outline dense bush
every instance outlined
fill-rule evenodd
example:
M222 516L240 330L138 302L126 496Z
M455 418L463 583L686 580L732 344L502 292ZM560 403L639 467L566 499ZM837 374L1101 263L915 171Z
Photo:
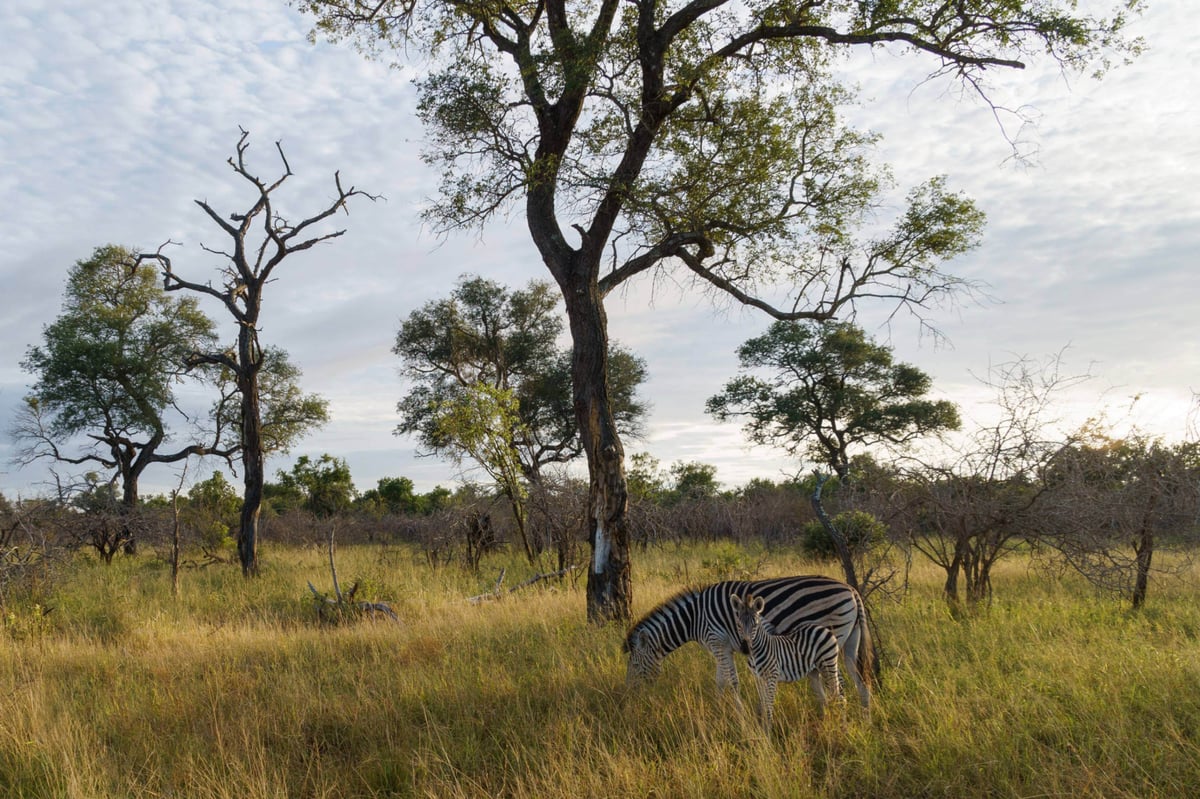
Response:
M887 526L872 514L864 511L851 510L839 513L832 517L831 521L833 525L843 536L852 555L861 553L872 547L883 545L887 540ZM837 558L838 554L832 537L819 520L814 520L803 525L801 546L804 552L810 556L822 560L831 560Z

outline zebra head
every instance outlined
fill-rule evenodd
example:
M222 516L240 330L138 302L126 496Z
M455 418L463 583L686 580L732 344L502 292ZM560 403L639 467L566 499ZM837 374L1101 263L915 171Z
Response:
M735 625L741 644L743 654L749 654L751 643L763 623L762 613L765 607L764 597L747 594L744 600L736 594L730 594L730 600L734 610Z
M662 649L658 640L649 629L635 627L626 638L622 648L627 655L627 684L633 684L644 679L655 677L660 671L661 663L666 654Z

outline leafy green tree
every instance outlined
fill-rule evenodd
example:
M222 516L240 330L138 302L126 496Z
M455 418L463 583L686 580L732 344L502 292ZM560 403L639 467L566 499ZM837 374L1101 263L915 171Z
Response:
M538 555L528 533L528 488L523 478L522 466L514 441L524 433L519 416L518 403L511 390L476 382L461 394L440 403L436 412L437 435L454 444L449 454L460 466L469 457L491 477L509 502L515 524L528 560L533 563Z
M476 384L512 391L517 403L517 428L509 433L525 479L536 483L544 465L572 461L583 452L572 404L570 353L557 345L564 326L551 284L532 280L524 290L512 290L481 277L463 277L448 298L431 302L411 314L401 325L393 351L404 360L403 373L414 385L397 406L402 419L396 434L414 434L424 449L437 455L452 457L458 443L447 438L440 423L439 408L462 397ZM647 408L635 395L645 376L645 362L615 344L610 349L610 381L616 422L625 435L638 435Z
M359 505L375 513L406 514L413 515L422 512L419 508L420 499L416 493L412 480L406 477L387 477L378 479L376 487L363 492L359 499Z
M195 530L204 549L211 553L233 544L231 532L237 525L242 499L221 471L215 471L207 480L196 483L188 491L186 504L180 514L183 521Z
M350 509L357 495L348 465L344 459L337 458L325 453L315 461L305 455L299 457L289 472L277 471L278 484L283 493L302 497L304 508L318 517L325 518Z
M181 412L176 400L176 388L187 381L212 379L212 374L189 363L190 354L217 342L213 322L200 310L195 299L170 297L150 273L131 269L132 253L123 247L108 245L96 248L89 259L79 261L69 270L60 317L43 329L43 343L29 348L21 367L36 378L13 434L24 444L19 459L23 464L45 458L68 464L93 464L115 473L120 483L120 504L128 512L138 507L140 478L151 464L179 462L194 455L228 454L214 432L189 431L190 443L172 443L171 419L194 428L195 421Z
M373 513L383 513L413 515L430 515L449 506L452 496L450 490L438 485L428 493L418 494L411 479L404 477L386 477L378 479L376 487L363 492L357 504Z
M673 483L671 494L674 501L715 498L718 494L720 485L716 478L716 466L697 462L684 462L680 461L672 464L669 470Z
M956 406L949 401L926 399L932 379L913 365L894 362L891 350L870 340L861 329L850 323L824 322L775 322L764 335L750 339L737 350L743 372L762 371L767 375L744 374L728 382L723 391L707 400L706 409L718 419L745 418L745 434L755 443L779 446L792 455L801 454L832 469L844 483L850 474L851 448L885 444L900 446L924 436L960 427Z
M234 388L238 405L237 423L244 484L242 509L237 540L239 560L246 577L258 574L258 525L263 499L266 454L304 433L311 421L292 419L286 402L275 402L274 434L264 410L264 381L270 379L272 365L281 370L286 359L271 355L280 352L263 346L258 333L265 286L277 278L276 270L287 257L344 234L344 229L320 234L316 227L340 210L347 211L349 199L359 196L373 197L353 187L343 188L338 172L334 176L336 198L312 216L294 221L276 208L274 195L293 173L280 146L276 145L282 164L282 175L268 183L251 172L247 164L248 133L243 130L234 156L227 161L237 175L252 186L257 196L248 209L225 217L204 201L195 202L229 239L229 250L204 249L227 260L221 269L222 283L190 281L181 277L161 247L156 253L139 253L136 263L155 262L160 267L166 291L186 291L210 297L220 302L237 324L238 337L234 348L196 350L188 361L193 364L207 364L224 370ZM294 397L285 379L276 386L280 399Z
M634 453L630 459L630 467L627 473L628 496L633 500L660 501L669 490L660 467L660 460L647 453Z
M564 298L572 341L573 404L589 469L588 533L594 554L588 580L588 618L594 622L629 618L632 598L624 453L608 383L609 353L605 297L635 277L677 268L717 293L784 319L823 319L849 312L858 301L888 301L916 309L964 285L939 267L975 244L981 218L971 202L934 181L917 188L892 228L878 236L862 232L889 179L866 158L874 136L847 128L837 113L854 95L834 76L837 53L893 43L934 61L933 69L980 88L990 67L1023 67L1023 59L1044 52L1068 67L1083 68L1106 47L1121 48L1122 15L1103 21L1075 14L1072 0L852 2L848 0L767 0L749 5L728 0L596 0L590 3L441 0L294 0L330 39L351 38L372 55L387 49L428 55L431 69L418 83L418 112L427 127L427 161L445 175L440 196L427 212L431 224L443 230L480 225L521 202L531 239Z

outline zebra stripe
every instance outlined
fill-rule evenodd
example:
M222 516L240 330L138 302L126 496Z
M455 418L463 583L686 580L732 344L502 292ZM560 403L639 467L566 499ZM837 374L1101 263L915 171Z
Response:
M776 634L762 617L763 599L747 594L745 600L733 593L729 599L734 610L740 637L748 652L751 669L757 679L760 702L760 716L767 731L771 729L778 682L796 682L808 676L821 708L826 706L826 685L837 699L842 697L842 687L838 664L838 641L833 631L823 625L801 624L793 627L785 634Z
M752 581L725 581L681 592L651 610L629 630L622 649L627 653L627 680L631 682L657 674L663 659L687 642L698 642L717 660L716 680L718 687L738 687L738 677L732 652L743 649L730 599L731 594L744 597L749 593L763 598L763 616L780 634L800 624L817 624L830 628L837 639L844 664L856 686L862 706L869 706L870 694L867 681L871 676L869 657L870 641L862 600L854 589L845 583L830 577L807 575Z

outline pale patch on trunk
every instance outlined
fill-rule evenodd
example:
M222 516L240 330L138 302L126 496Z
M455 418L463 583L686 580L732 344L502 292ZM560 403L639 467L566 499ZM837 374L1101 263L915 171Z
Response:
M597 517L594 547L593 573L598 574L602 574L608 561L611 544L609 537L603 526L603 522Z

